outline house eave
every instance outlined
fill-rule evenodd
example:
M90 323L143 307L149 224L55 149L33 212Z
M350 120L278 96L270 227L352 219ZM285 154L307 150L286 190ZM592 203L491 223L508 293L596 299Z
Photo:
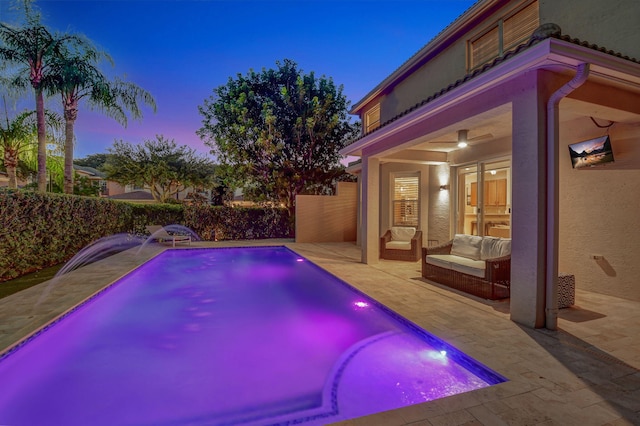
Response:
M635 86L640 89L640 67L638 63L587 47L582 46L560 39L548 38L524 50L517 55L467 81L447 92L401 116L390 123L351 144L340 151L341 155L362 156L363 151L386 139L391 135L405 128L415 125L454 104L514 78L524 72L539 69L544 69L554 72L572 71L581 63L591 63L592 75Z
M479 0L417 52L381 82L370 92L363 98L354 104L349 113L357 115L363 107L380 95L387 92L434 57L459 39L468 30L470 25L480 19L482 19L492 13L506 2L505 0Z

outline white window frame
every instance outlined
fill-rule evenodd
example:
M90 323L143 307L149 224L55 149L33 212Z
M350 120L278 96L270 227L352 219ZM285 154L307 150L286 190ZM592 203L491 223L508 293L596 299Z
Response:
M366 134L380 127L380 105L379 103L365 112L364 123L365 121L364 131Z
M419 228L420 224L420 202L421 198L420 183L420 172L413 173L395 173L391 175L391 226L402 226ZM407 195L398 194L397 191L398 186L396 180L407 180L408 189ZM414 190L410 187L415 185ZM415 183L409 181L415 180Z

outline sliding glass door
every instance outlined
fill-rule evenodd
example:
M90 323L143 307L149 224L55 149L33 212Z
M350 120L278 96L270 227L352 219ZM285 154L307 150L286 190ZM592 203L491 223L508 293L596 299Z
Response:
M456 233L474 235L478 235L478 197L477 184L478 180L477 165L469 165L458 169L458 205L456 229Z
M499 160L501 161L481 162L464 166L458 168L458 186L456 232L472 235L486 235L510 238L511 234L511 171L510 160Z
M511 174L510 161L499 161L497 162L489 162L484 164L483 202L482 217L483 228L482 229L484 235L507 238L511 238L511 219L510 215L511 207Z

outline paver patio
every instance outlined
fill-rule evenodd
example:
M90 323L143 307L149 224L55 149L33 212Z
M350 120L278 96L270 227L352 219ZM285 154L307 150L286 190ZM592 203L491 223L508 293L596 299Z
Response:
M359 263L360 249L351 243L303 244L271 240L256 242L195 243L192 247L206 247L284 244L355 287L508 378L508 382L488 388L344 422L343 425L595 425L640 425L640 302L577 290L575 307L560 310L559 331L526 329L509 320L508 301L489 302L450 290L421 278L419 262L380 261L376 266ZM57 283L44 283L0 300L0 352L63 312L166 248L160 245L148 245L141 253L125 252L70 273Z

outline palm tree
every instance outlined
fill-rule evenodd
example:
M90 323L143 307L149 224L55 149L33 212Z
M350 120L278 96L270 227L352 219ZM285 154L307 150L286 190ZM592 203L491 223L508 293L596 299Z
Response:
M8 188L17 188L17 170L20 154L24 152L30 143L36 139L36 131L34 123L29 123L29 119L34 115L33 112L24 112L10 122L7 114L6 118L6 128L0 125L0 147L3 152L3 158L5 167L9 178Z
M128 111L134 119L142 118L141 102L151 106L155 113L156 107L155 101L150 93L132 83L116 79L110 82L97 67L96 62L102 57L111 61L107 55L94 49L86 49L81 53L72 53L55 58L52 62L50 74L45 85L50 94L58 93L61 95L65 122L65 146L64 193L73 193L73 160L74 126L78 116L78 107L81 100L86 99L91 108L100 110L126 127Z
M3 160L9 179L8 184L9 188L17 188L17 171L21 155L27 152L36 142L37 134L35 119L36 111L25 111L10 121L5 99L5 115L6 127L0 124L0 149L3 153ZM51 112L46 112L46 123L49 128L54 131L60 127L61 118L56 114Z
M23 27L15 27L0 22L0 59L13 64L18 64L24 67L12 82L14 86L26 88L29 83L35 92L37 133L38 139L38 191L46 192L46 145L45 114L43 90L43 79L48 74L49 61L54 57L60 54L62 49L66 46L84 47L87 43L79 36L66 34L60 35L53 35L40 21L40 15L31 6L31 0L23 0L23 6L27 25Z

